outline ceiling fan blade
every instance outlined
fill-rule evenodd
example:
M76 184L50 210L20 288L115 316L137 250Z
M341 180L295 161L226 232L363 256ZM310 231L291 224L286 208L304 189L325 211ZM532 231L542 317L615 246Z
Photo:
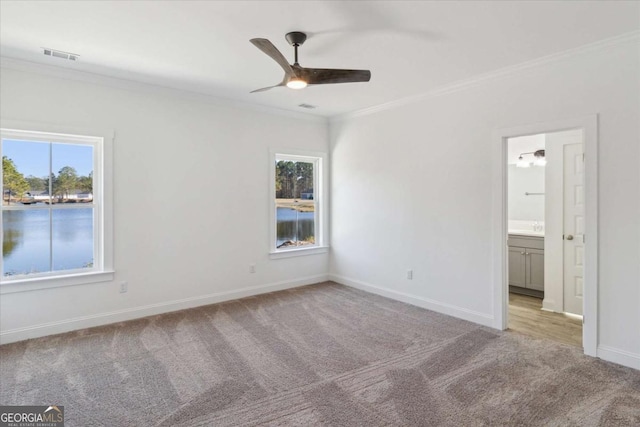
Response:
M286 59L278 49L267 39L258 38L250 39L250 42L263 52L276 61L284 70L287 75L293 74L293 70L291 66Z
M362 82L366 82L370 81L371 73L369 70L357 70L335 69L303 68L300 68L301 76L308 84L328 84L341 83Z
M252 91L249 93L263 92L271 89L277 87L283 86L285 85L283 81L282 83L275 85L258 89Z

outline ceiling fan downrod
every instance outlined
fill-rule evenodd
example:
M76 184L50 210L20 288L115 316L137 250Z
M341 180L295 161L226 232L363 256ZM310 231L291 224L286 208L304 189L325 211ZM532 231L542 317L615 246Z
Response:
M295 59L294 65L299 65L298 58L298 47L302 45L306 41L307 35L302 32L296 31L294 32L290 32L285 35L285 39L289 42L288 43L294 47L294 51Z

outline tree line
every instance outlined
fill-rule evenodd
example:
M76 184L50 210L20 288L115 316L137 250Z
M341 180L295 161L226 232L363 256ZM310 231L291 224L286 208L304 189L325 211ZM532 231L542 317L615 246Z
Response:
M69 197L72 191L79 191L85 193L92 193L93 180L92 176L92 172L85 176L78 175L76 169L69 166L65 166L58 171L58 174L51 173L49 177L37 177L30 175L25 177L18 169L13 161L4 155L2 159L3 175L3 185L4 197L8 197L10 203L12 198L20 199L28 192L38 192L51 190L51 196L61 200Z
M276 162L276 198L301 198L301 193L306 193L313 192L313 163L304 162L282 161Z

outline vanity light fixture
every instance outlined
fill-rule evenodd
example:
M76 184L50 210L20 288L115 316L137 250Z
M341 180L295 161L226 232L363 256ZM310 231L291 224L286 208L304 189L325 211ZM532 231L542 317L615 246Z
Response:
M535 157L534 164L538 166L544 166L548 163L547 162L545 155L545 150L537 150L534 154Z
M524 153L519 156L518 161L516 164L517 167L522 168L526 168L530 167L530 162L527 161L523 159L523 154L527 154L525 153Z
M545 149L541 149L534 152L521 153L516 164L517 167L524 168L529 168L532 164L538 166L545 166L547 162L545 156ZM534 161L532 162L526 160L522 157L526 155L534 155Z

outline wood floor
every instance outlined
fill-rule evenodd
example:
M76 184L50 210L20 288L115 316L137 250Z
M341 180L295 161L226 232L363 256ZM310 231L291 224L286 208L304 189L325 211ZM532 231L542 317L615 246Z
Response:
M539 338L545 338L571 345L582 347L582 321L562 314L544 311L541 310L542 304L542 300L538 298L522 295L509 293L509 329L518 332Z

